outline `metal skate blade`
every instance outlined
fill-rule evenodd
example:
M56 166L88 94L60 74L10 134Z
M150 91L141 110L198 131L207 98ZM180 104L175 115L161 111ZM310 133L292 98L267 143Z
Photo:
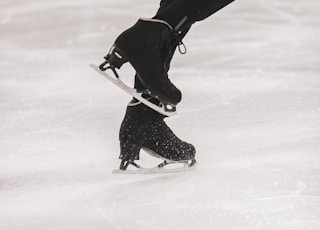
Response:
M94 65L95 64L90 64L89 66L96 71L101 75L110 81L118 87L133 97L140 101L147 106L156 111L168 117L173 116L177 114L175 108L171 110L170 110L164 106L158 106L149 101L143 97L142 93L137 92L137 90L126 85L120 78L121 77L117 78L111 76L104 71L101 71L98 66Z
M190 165L186 164L188 163L181 162L171 162L167 165L179 164L183 164L182 165L181 167L173 168L167 168L163 167L159 168L158 166L150 168L145 168L141 167L141 168L127 170L123 170L117 169L112 171L112 173L117 174L157 174L176 173L187 172L191 171L195 169L198 163L196 161L194 164Z

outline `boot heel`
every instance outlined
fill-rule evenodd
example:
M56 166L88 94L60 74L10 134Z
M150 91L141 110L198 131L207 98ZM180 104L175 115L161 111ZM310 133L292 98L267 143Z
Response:
M123 54L123 52L114 44L111 48L109 52L106 57L104 57L106 61L111 65L109 66L113 66L119 69L120 69L121 66L128 61Z
M120 154L119 159L126 160L139 160L139 155L141 147L137 145L132 144L125 142L121 142L120 145L120 150L121 150Z

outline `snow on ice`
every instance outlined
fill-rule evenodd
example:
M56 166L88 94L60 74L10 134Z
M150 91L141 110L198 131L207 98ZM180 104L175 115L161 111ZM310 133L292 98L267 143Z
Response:
M278 230L320 230L320 116L320 3L316 0L285 0L279 1L247 0L237 1L205 21L195 24L185 40L188 50L187 56L176 55L170 73L171 80L183 91L183 101L178 108L178 116L166 120L177 135L197 146L197 170L187 173L159 175L115 175L110 172L119 165L118 130L130 97L115 87L88 67L89 63L99 64L118 34L130 26L140 17L153 17L159 1L139 0L112 1L108 0L77 1L1 0L0 8L0 229L101 229L116 230L171 229ZM158 162L142 152L142 164L151 165ZM129 67L123 67L122 74L128 81L132 80L133 72Z

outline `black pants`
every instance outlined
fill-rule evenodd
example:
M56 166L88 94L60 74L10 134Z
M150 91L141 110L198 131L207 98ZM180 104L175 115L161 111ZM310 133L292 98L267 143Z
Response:
M158 13L167 8L170 4L175 3L180 3L181 7L185 8L189 13L189 16L192 17L192 18L194 22L203 20L221 9L234 1L235 0L161 0L160 5L160 9L159 7Z

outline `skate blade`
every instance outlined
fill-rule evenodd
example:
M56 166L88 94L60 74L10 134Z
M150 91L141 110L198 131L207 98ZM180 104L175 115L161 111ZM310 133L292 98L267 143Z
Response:
M167 168L161 167L159 168L158 166L151 168L145 168L141 167L136 169L127 170L123 170L117 169L112 171L112 173L117 174L157 174L176 173L187 172L191 171L195 169L198 163L196 162L192 165L188 165L187 163L183 163L183 166L178 168ZM171 162L166 165L178 164L183 162Z
M168 117L176 115L175 107L171 107L175 109L170 110L166 109L166 107L167 106L163 105L160 107L154 104L143 97L143 93L141 93L137 92L137 90L128 86L119 78L115 78L111 76L105 72L100 70L99 67L93 64L90 64L89 66L96 71L101 75L110 81L118 87L133 97L140 101L147 106L156 111Z

